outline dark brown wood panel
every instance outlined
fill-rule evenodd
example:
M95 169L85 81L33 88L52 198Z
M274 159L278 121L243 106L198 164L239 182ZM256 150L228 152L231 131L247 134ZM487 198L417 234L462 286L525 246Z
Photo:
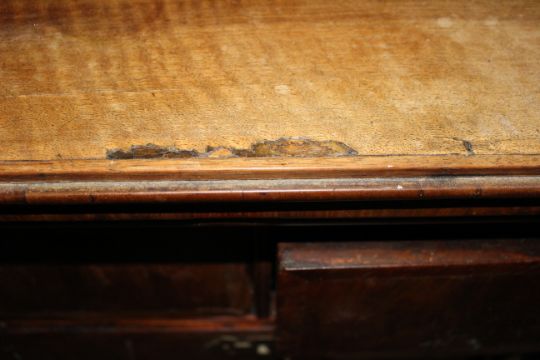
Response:
M50 315L55 313L108 311L117 313L142 312L161 312L176 316L184 314L195 315L222 314L236 315L249 313L252 309L252 287L247 265L235 263L218 263L214 264L116 264L112 265L94 264L67 265L63 264L1 264L0 272L0 313L11 316L28 316L38 314Z
M537 307L540 302L540 240L458 240L281 244L277 294L278 338L280 348L287 356L305 356L315 358L343 357L347 358L388 356L422 355L426 356L524 352L540 350L540 314Z
M258 263L271 260L267 257L257 255L254 228L247 229L233 226L183 226L179 224L131 222L124 224L101 223L83 224L5 224L1 227L0 248L0 320L5 317L36 317L64 315L78 313L140 314L165 315L176 318L197 316L253 314L256 310L255 298L269 292L267 288L254 286L254 273Z

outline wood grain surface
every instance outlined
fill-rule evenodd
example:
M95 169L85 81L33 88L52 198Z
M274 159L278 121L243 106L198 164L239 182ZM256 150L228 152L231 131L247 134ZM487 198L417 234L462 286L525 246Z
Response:
M533 0L503 1L345 1L276 1L62 0L3 0L0 9L0 160L104 159L110 149L129 150L131 146L148 144L206 153L207 146L246 149L261 141L296 138L343 143L361 155L467 155L466 160L480 154L540 154L540 4ZM509 166L513 158L504 158Z

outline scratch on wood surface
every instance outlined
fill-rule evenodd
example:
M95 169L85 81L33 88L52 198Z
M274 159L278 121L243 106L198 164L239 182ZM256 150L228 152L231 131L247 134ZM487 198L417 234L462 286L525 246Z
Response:
M329 157L352 156L357 155L357 151L342 142L332 140L318 141L306 138L281 138L277 140L266 140L252 144L249 148L239 148L220 146L208 146L205 152L199 152L195 150L179 149L175 147L166 147L153 144L139 145L132 145L128 150L118 149L113 149L107 150L106 155L107 159L147 159L170 158L219 158L242 157Z

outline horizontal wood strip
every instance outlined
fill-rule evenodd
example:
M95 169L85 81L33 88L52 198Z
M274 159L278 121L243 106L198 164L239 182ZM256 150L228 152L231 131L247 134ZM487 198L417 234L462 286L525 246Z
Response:
M9 183L0 184L0 204L9 205L23 204L28 205L57 205L155 203L228 202L341 201L359 201L465 199L522 198L540 198L540 176L442 176L436 177L402 178L320 179L263 180L145 181L57 182Z
M380 209L332 210L262 211L208 212L191 213L173 212L168 213L158 212L116 213L112 212L94 213L28 213L24 214L10 213L0 214L0 222L68 222L75 221L79 222L102 221L223 221L247 221L306 220L337 219L350 220L388 218L439 218L462 217L485 217L536 216L540 215L540 206L502 206L498 207L454 207L397 209L390 208Z
M132 317L106 316L89 313L82 317L75 316L52 319L39 318L35 319L10 319L3 321L0 333L38 333L65 332L66 328L76 329L80 332L89 331L107 332L120 330L124 332L147 332L151 331L172 332L211 332L223 330L234 332L250 331L273 332L273 324L271 319L265 320L258 319L254 316L236 317L189 318L183 319L169 319L161 317Z
M484 241L474 240L430 241L370 242L313 243L299 244L280 244L281 261L280 265L284 271L303 271L333 269L364 269L372 268L381 269L404 268L448 267L452 266L463 267L490 265L523 265L540 264L540 243L537 239L517 240L497 240Z
M45 161L8 161L0 162L0 181L39 180L82 180L161 179L192 180L215 179L252 179L372 177L464 175L540 175L540 155L487 155L465 156L455 155L453 156L366 156L351 158L257 158L154 160L71 160Z

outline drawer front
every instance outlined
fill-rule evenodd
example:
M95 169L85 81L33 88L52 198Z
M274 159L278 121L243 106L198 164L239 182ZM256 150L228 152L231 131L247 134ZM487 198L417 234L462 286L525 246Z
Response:
M517 351L536 351L540 349L540 240L452 241L433 241L280 244L277 309L278 319L278 346L285 355L321 358L332 356L355 358L361 356L372 357L398 355L416 355L502 353Z
M172 317L231 316L252 314L257 307L254 301L258 290L254 285L254 270L258 269L259 260L249 234L240 228L192 227L181 227L174 224L63 224L46 226L37 224L2 228L0 240L0 322L5 318L36 318L95 315L99 316L161 316ZM227 235L230 241L223 240Z
M181 315L186 314L191 316L219 314L248 314L252 309L252 287L247 265L234 263L228 264L112 264L60 265L56 264L34 265L20 265L4 264L0 267L0 314L7 316L53 315L57 313L76 312L102 312L129 313L160 312Z

